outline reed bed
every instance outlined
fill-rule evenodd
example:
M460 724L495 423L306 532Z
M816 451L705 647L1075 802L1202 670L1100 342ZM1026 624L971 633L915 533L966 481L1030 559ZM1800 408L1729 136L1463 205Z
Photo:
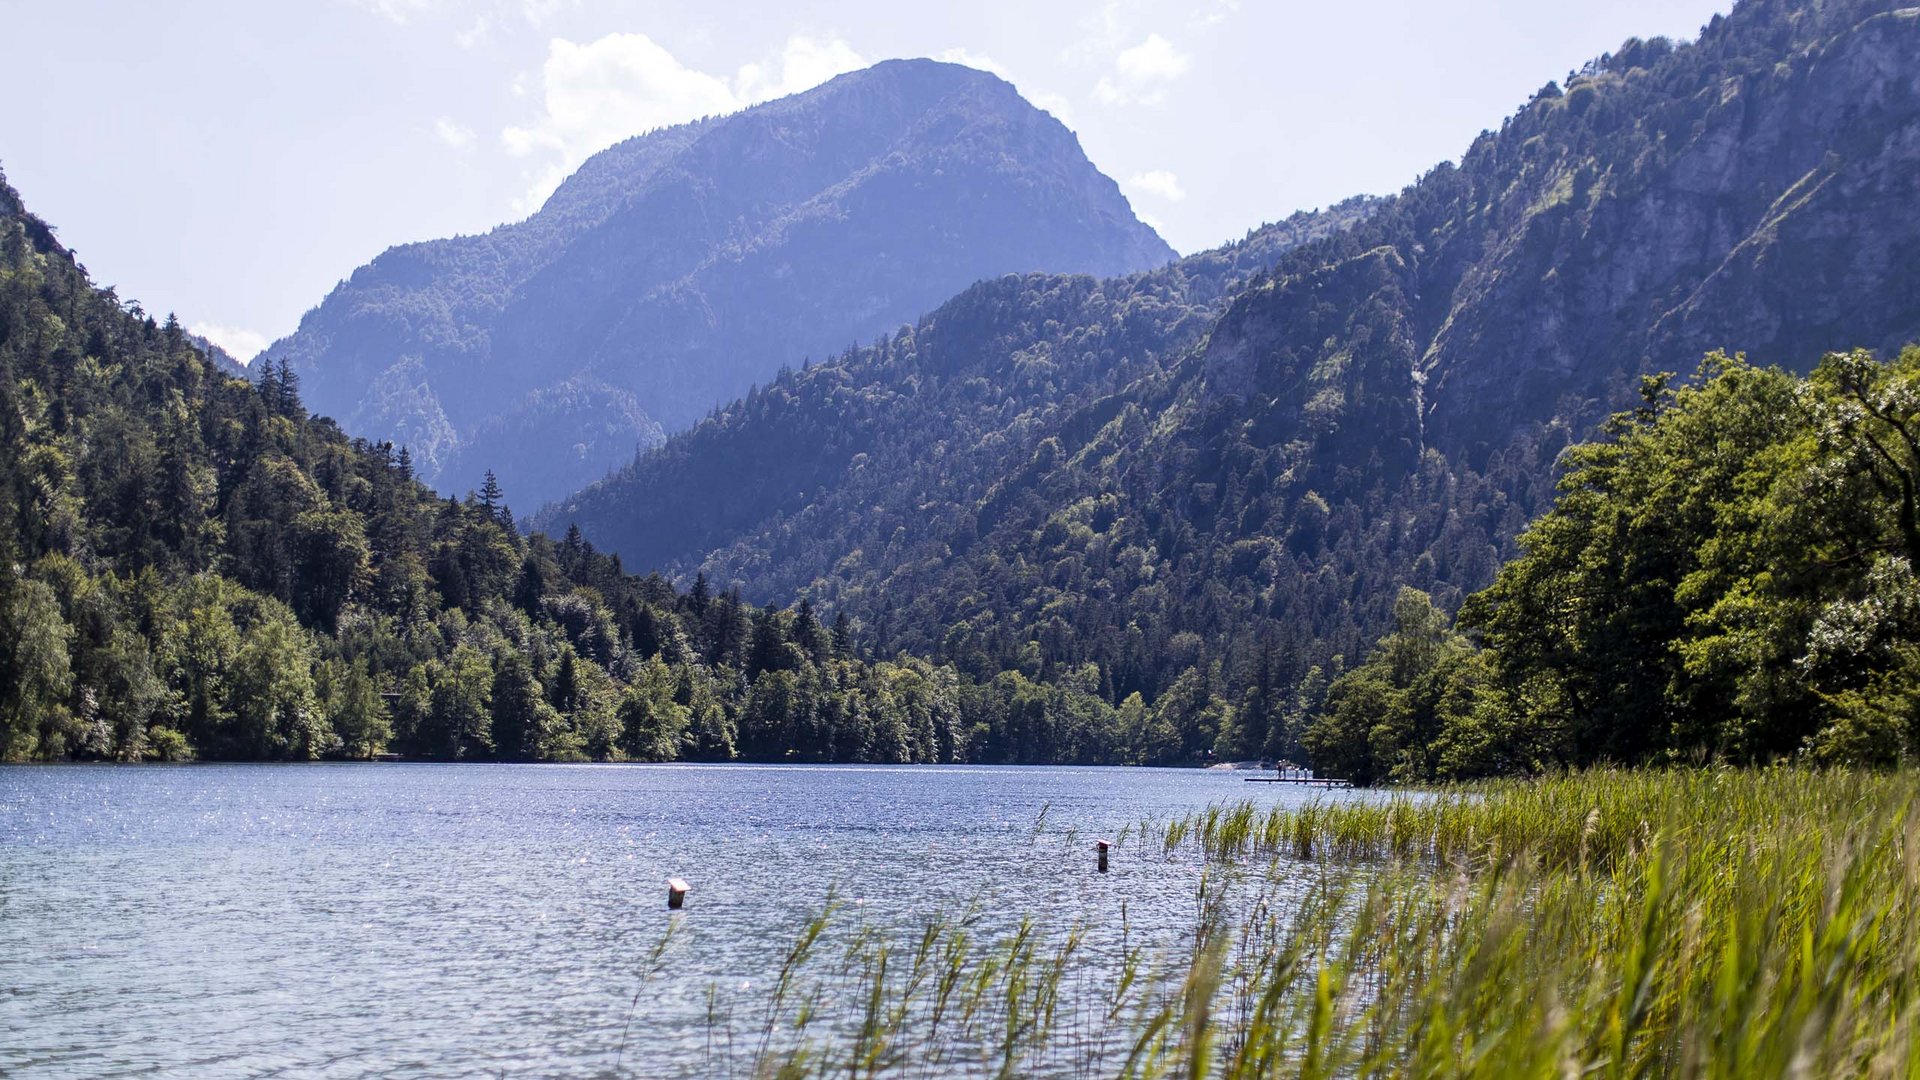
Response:
M1137 846L1206 863L1191 927L1175 946L1151 950L1078 926L1049 931L1032 919L987 939L969 914L929 921L912 941L858 929L830 956L820 948L832 911L804 931L764 1013L756 1050L736 1070L753 1076L1492 1077L1920 1077L1920 844L1920 780L1913 774L1780 770L1608 771L1270 811L1238 803L1129 833Z
M1851 823L1890 798L1905 798L1920 790L1910 775L1779 767L1765 770L1598 770L1531 781L1503 781L1397 793L1376 800L1319 800L1297 808L1261 809L1249 801L1218 806L1141 831L1159 837L1165 851L1196 847L1215 859L1287 855L1340 861L1417 860L1435 864L1498 859L1502 852L1523 856L1542 868L1605 867L1620 857L1643 850L1657 832L1673 841L1697 842L1734 837L1764 845L1772 837L1806 840L1787 824L1808 821L1824 828Z

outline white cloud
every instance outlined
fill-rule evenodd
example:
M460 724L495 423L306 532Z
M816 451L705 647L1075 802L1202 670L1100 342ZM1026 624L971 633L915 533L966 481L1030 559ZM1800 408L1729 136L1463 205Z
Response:
M513 156L526 156L542 149L556 152L572 165L626 137L710 114L730 111L739 105L730 87L722 80L688 68L643 33L613 33L585 45L554 38L540 76L544 114L534 125L508 127L502 131L502 143Z
M1165 37L1153 32L1139 44L1119 52L1115 57L1113 74L1101 77L1095 84L1094 96L1104 104L1157 104L1166 99L1166 85L1185 75L1192 67L1192 56L1180 51Z
M844 40L800 35L791 36L777 55L741 67L730 80L689 68L644 33L614 33L585 44L554 38L537 80L544 114L531 123L503 128L500 142L510 156L540 159L529 169L530 190L515 206L521 213L531 212L587 157L630 136L708 116L733 112L758 102L806 90L836 75L865 66L866 61ZM524 75L513 83L517 95L527 86Z
M1128 182L1128 187L1156 196L1170 202L1181 202L1188 196L1175 173L1165 170L1153 170L1133 175Z
M243 364L248 362L262 351L270 343L265 335L249 329L205 322L189 325L189 332L203 337L219 346Z
M521 0L520 7L522 15L530 25L538 26L543 24L561 9L572 6L576 0Z
M734 91L740 106L785 96L812 88L838 75L864 67L868 64L846 41L837 38L821 39L806 35L795 35L787 41L777 62L779 72L775 75L772 63L750 63L740 68L734 79Z
M988 56L972 52L962 47L955 47L933 54L930 59L951 63L959 64L993 74L1009 82L1014 81L1009 70Z
M1073 109L1071 100L1065 95L1044 90L1035 90L1021 83L1008 68L987 55L973 52L963 47L954 47L932 54L930 59L959 64L988 72L1012 84L1030 104L1049 113L1068 127L1073 127Z
M527 174L528 187L525 193L513 201L512 205L515 213L522 215L530 215L541 208L546 200L577 167L557 161L551 161L546 164L538 166Z
M1063 95L1049 92L1038 92L1026 96L1033 105L1049 113L1068 127L1073 127L1072 108L1070 100Z
M434 6L435 0L345 0L351 5L373 13L397 25L405 25L415 16L425 12Z
M472 129L457 123L444 116L436 119L434 123L434 132L436 139L448 147L458 150L466 150L472 148L478 138Z
M1214 26L1234 16L1239 12L1241 5L1240 0L1216 0L1211 8L1197 13L1194 18L1194 24L1203 27Z
M468 28L455 34L454 41L461 49L470 49L488 40L491 30L491 19L483 13Z
M1191 68L1191 57L1178 51L1168 40L1158 34L1150 34L1141 44L1123 51L1116 57L1116 66L1121 75L1132 81L1171 80L1184 74Z
M1074 36L1074 42L1062 50L1061 59L1068 61L1081 61L1104 55L1118 46L1125 37L1128 19L1119 0L1109 0L1096 11L1083 15L1079 21L1079 33Z
M406 26L418 20L446 22L458 18L466 25L453 33L453 40L461 49L469 49L488 40L496 27L519 19L536 28L545 24L559 11L576 5L579 0L337 0L343 3L379 16L398 26Z
M931 54L930 59L959 64L990 73L1014 85L1031 104L1051 114L1063 123L1072 126L1070 100L1063 95L1046 91L1031 91L1020 83L1011 70L988 55L973 52L963 47L955 47Z

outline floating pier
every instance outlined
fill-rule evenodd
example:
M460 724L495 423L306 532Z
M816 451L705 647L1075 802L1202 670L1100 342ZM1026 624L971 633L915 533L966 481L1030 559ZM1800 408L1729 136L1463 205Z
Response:
M1251 776L1243 778L1245 782L1293 784L1324 788L1349 788L1353 786L1349 779L1315 776L1310 771L1287 762L1282 762L1276 766L1274 775Z
M1292 784L1325 788L1348 788L1353 786L1349 779L1337 778L1260 776L1243 778L1245 782L1256 783L1269 783Z

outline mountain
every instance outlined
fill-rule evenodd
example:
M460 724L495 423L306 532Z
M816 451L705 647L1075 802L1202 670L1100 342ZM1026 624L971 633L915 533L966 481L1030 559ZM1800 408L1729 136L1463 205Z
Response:
M1133 276L1103 280L1085 275L1008 275L970 288L896 336L780 379L540 517L616 541L634 565L665 566L725 544L771 517L857 516L866 499L918 501L918 485L989 480L1015 470L1032 448L1076 412L1126 386L1155 357L1195 345L1238 287L1294 246L1352 227L1379 204L1363 197L1255 230L1242 241ZM791 592L803 582L780 576L779 566L729 567L727 577L760 594ZM697 508L692 495L709 493Z
M533 506L576 489L782 369L890 331L975 280L1010 272L1057 271L1110 275L1164 264L1175 255L1132 211L1116 185L1089 163L1072 132L992 75L952 64L914 60L883 63L789 98L630 139L589 159L531 218L488 233L394 247L357 271L263 355L292 363L312 404L354 432L408 446L424 479L464 488L491 467L517 502Z
M823 625L804 603L791 610L753 609L732 590L676 590L657 576L635 577L579 536L523 535L493 491L443 501L415 478L407 450L347 437L332 421L306 412L290 365L261 363L255 380L228 376L174 319L161 324L92 282L0 176L0 760L364 757L385 750L444 760L715 759L913 762L1135 760L1149 716L1107 706L1083 680L1041 683L1013 670L979 682L918 658L865 659L851 645L845 624Z
M801 597L847 614L872 649L924 651L981 674L1016 665L1041 675L1095 665L1103 695L1191 702L1175 710L1183 754L1298 750L1296 723L1332 675L1390 626L1399 585L1420 587L1447 609L1490 581L1524 523L1551 505L1558 453L1633 398L1641 373L1694 370L1703 352L1721 346L1804 370L1826 350L1862 345L1888 354L1920 333L1920 10L1858 0L1814 4L1747 0L1688 43L1636 39L1537 94L1499 127L1354 224L1282 250L1247 280L1204 270L1232 247L1143 275L1102 281L1043 274L980 283L891 339L778 379L546 515L629 557L740 585L762 600Z

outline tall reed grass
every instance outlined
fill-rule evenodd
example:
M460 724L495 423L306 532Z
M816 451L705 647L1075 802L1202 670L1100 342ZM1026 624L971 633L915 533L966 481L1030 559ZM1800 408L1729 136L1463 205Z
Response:
M819 947L829 914L805 928L765 1012L757 1053L739 1071L762 1076L1485 1077L1920 1077L1920 777L1782 768L1763 771L1608 771L1270 811L1239 803L1128 833L1139 846L1207 862L1191 928L1179 950L1088 950L1083 927L1045 931L1033 918L987 941L976 932L975 912L928 922L911 942L860 931L833 957ZM1314 883L1304 896L1272 887L1306 872Z

